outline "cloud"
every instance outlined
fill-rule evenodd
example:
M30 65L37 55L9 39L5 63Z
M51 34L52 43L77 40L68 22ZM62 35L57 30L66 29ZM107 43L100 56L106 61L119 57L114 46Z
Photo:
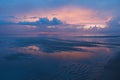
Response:
M99 33L100 33L108 35L119 35L120 33L119 29L120 31L120 17L118 16L119 17L114 17L109 20L106 24L106 27L96 31L98 32Z
M79 21L80 24L81 22L81 20L89 22L88 21L88 20L92 22L96 22L97 21L101 22L102 20L99 18L103 18L102 19L109 15L110 17L116 15L118 15L118 11L120 11L119 6L120 0L108 0L110 1L104 0L100 1L96 0L70 0L72 1L66 0L43 0L45 1L41 0L11 0L13 1L9 0L1 0L0 5L0 15L5 15L9 16L12 15L20 17L27 16L36 16L37 14L37 17L51 17L51 15L52 15L62 20L68 21L69 19L69 22L73 23L74 21L74 23ZM79 9L84 9L93 10L93 14L94 13L98 12L97 13L96 15L94 14L91 16L87 15L90 14L89 12L85 12L88 13L89 14L84 15L83 16L84 12L85 11L82 11L76 10L76 12L74 8L72 11L71 7L67 7L69 6L77 7ZM67 9L69 10L68 13L65 9L66 12L62 11L59 10L65 7L69 8ZM56 15L53 15L54 13ZM83 13L82 15L80 14ZM99 19L97 19L98 17ZM86 17L87 16L89 17Z
M55 17L51 20L50 20L46 17L42 18L41 17L38 21L32 22L26 22L28 21L23 22L19 22L19 24L26 25L38 25L36 26L44 25L48 25L46 26L51 25L59 25L63 24L63 22Z
M14 23L9 21L1 20L0 21L0 25L12 24L16 24Z
M108 25L108 27L120 27L120 16L118 16L113 18L107 23Z
M9 21L7 22L12 21L10 22L14 21L14 23L16 19L17 21L17 17L13 16L1 16L0 14L0 20L3 21Z
M12 24L12 20L14 22L19 22L19 24L24 25L29 27L26 28L32 28L30 27L29 26L38 26L42 25L49 26L50 30L53 29L54 31L56 27L57 24L57 28L61 29L61 31L65 31L62 29L64 29L67 31L73 31L78 30L82 32L83 28L81 27L85 27L84 25L93 23L92 24L94 25L99 24L103 24L107 22L107 27L103 29L99 29L96 27L91 28L89 31L94 32L99 32L112 33L119 32L120 20L120 10L119 6L120 4L120 0L98 0L70 0L72 1L66 0L28 0L30 1L26 0L1 0L0 3L0 24ZM76 24L74 25L62 25L61 27L61 24L65 24L62 22L65 22L69 24ZM43 27L44 29L39 29L37 30L46 31L45 29L48 27ZM110 18L113 17L112 19L108 21L109 17ZM53 18L53 17L57 17L58 18ZM57 32L59 30L57 29L56 29ZM15 17L13 16L17 16L17 18ZM42 17L44 18L39 18ZM76 25L78 26L75 26ZM80 26L81 25L83 26Z

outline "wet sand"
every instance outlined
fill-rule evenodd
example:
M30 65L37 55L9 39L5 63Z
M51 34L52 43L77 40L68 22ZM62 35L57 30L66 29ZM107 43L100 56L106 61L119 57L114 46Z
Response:
M120 72L120 68L119 70L120 65L119 60L120 62L120 55L116 55L119 54L119 43L118 45L119 39L117 40L118 42L116 43L116 39L112 40L110 38L105 42L105 38L100 41L98 40L100 39L94 38L90 39L82 38L75 40L66 40L50 38L7 38L3 39L0 39L1 44L0 45L0 71L0 80L9 80L7 79L14 80L120 80L119 74Z
M116 56L112 59L109 60L107 65L105 65L104 70L103 77L102 75L103 79L101 80L120 80L120 52L118 52Z

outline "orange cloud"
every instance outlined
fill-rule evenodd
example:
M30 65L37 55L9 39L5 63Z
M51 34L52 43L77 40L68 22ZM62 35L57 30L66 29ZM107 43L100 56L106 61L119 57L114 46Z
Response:
M49 17L47 18L52 19L54 17L56 17L65 22L71 24L82 24L80 23L85 24L94 24L92 23L97 24L101 24L105 23L108 19L110 17L106 16L108 17L101 17L100 15L96 15L99 13L96 11L84 8L75 7L71 6L66 6L68 7L63 7L54 9L44 10L45 11L35 10L34 11L24 14L21 15L31 16L29 17L36 16L39 18L33 18L27 19L25 20L33 21L37 20L41 17Z

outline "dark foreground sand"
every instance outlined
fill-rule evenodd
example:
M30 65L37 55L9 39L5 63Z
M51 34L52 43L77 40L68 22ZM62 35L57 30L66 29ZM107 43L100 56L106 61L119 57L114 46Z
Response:
M119 55L120 52L118 52L118 55L114 58L110 60L109 60L108 64L104 67L104 71L103 76L103 78L102 76L103 80L120 80L120 53Z

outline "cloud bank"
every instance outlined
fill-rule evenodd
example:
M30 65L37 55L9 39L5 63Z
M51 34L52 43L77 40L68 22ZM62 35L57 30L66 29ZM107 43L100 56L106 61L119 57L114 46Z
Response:
M103 33L107 34L112 33L119 33L120 27L120 0L70 0L43 0L45 1L41 0L1 0L0 3L0 24L4 25L5 24L16 24L15 22L19 22L20 23L16 23L19 24L23 26L24 25L35 26L39 27L37 26L50 26L48 27L41 27L44 29L39 29L36 30L33 32L41 30L42 31L49 31L50 28L50 31L66 31L75 32L77 31L82 33L83 32L88 32ZM94 25L92 26L94 26L97 24L101 24L105 23L107 26L104 28L93 27L89 28L86 30L84 30L85 25L89 23ZM65 22L69 22L69 25L64 23ZM22 26L21 31L23 31L24 30ZM8 29L4 27L3 26L4 30ZM75 25L70 25L73 23L75 23ZM3 30L1 27L1 31L4 32ZM42 17L44 18L39 18ZM17 28L19 27L14 27ZM57 29L54 28L59 28ZM18 17L15 17L16 16ZM83 23L85 24L82 24Z
M44 25L48 25L46 26L51 25L59 25L63 24L63 22L55 17L51 20L49 20L46 16L45 18L41 18L37 21L33 22L25 22L27 21L23 22L19 22L18 24L27 25L37 25L35 26Z

